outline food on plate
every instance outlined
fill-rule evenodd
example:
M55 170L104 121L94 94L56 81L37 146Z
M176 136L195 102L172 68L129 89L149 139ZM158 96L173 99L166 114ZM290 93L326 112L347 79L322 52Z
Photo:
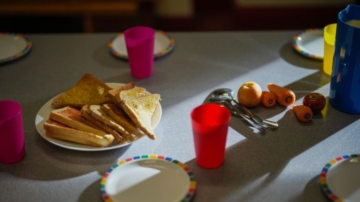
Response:
M263 91L262 93L261 102L263 105L263 106L267 107L271 107L276 106L274 105L278 102L276 102L276 98L275 94L272 93L268 91Z
M79 80L75 86L56 97L52 103L52 110L47 121L45 122L44 127L47 136L60 139L93 146L108 146L112 144L122 144L132 142L146 135L152 139L157 138L152 127L152 117L160 100L160 94L152 94L147 92L145 88L135 86L134 82L127 83L113 89L92 75L87 73Z
M142 137L144 135L141 131L137 129L137 127L129 117L119 108L118 108L116 104L110 103L105 104L101 105L101 109L113 119L122 126L130 133L135 135L138 138Z
M160 95L158 94L149 94L151 95L146 95L138 97L130 97L122 102L122 106L126 114L128 114L132 121L151 139L155 139L156 137L153 130L151 123L151 118L155 110L160 99Z
M112 144L114 140L114 136L106 134L103 136L79 130L69 127L58 122L48 119L48 120L44 122L44 128L46 131L46 136L54 138L88 145L96 147L104 147L108 146Z
M258 105L261 102L262 90L261 88L257 83L249 81L251 82L247 82L240 86L240 87L238 90L237 96L238 98L238 102L246 107L254 107Z
M120 102L121 104L120 97L118 96L120 92L120 91L127 90L134 88L135 86L134 82L130 82L130 83L125 84L111 90L109 90L108 94L109 98L112 102L113 103L117 104L120 108L121 107Z
M310 107L310 108L314 114L316 114L322 111L324 108L326 104L326 100L324 96L322 94L315 92L314 92L306 95L305 96L303 99L303 105Z
M125 139L128 141L134 141L134 137L132 137L132 135L119 124L115 121L102 110L100 105L90 105L90 111L91 109L90 115L99 121L110 127L114 129L122 135L120 136L115 137L115 138L118 142L122 142L123 139Z
M101 104L109 101L108 92L112 89L103 82L94 76L86 72L82 77L75 85L55 98L52 102L52 108L56 109L61 107L70 106L80 108L84 105Z
M303 105L293 105L292 108L295 114L299 121L303 122L307 122L311 121L312 117L313 117L313 113L311 109L307 106Z
M81 110L82 114L83 117L95 125L99 128L100 128L106 132L106 133L111 134L114 138L116 137L120 140L117 142L122 143L126 142L126 139L124 138L119 138L119 136L122 137L122 135L114 129L105 124L100 121L99 121L92 116L91 117L91 113L90 106L88 105L84 105Z
M53 110L50 114L49 118L54 121L56 121L72 128L91 133L98 135L104 136L106 133L100 129L99 131L96 126L97 125L95 125L83 117L80 110L70 107L67 106L59 109Z
M268 86L269 91L276 95L276 99L278 104L285 107L294 104L296 98L294 92L287 88L280 86L277 85L273 83L268 83L267 88Z

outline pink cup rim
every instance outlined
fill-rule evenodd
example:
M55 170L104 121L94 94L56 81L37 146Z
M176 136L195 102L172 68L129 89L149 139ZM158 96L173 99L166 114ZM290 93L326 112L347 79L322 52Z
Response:
M125 37L132 40L145 40L154 37L156 32L155 31L153 28L145 26L134 26L136 27L132 27L125 30L123 34L124 34L124 38ZM130 36L137 32L138 32L141 31L141 35L138 35L138 37Z
M17 102L12 100L0 100L0 108L1 112L3 107L9 108L10 105L12 111L9 113L3 118L0 117L0 124L5 121L9 120L17 116L21 113L22 108L20 104L20 103Z
M227 118L220 124L218 125L222 125L225 124L229 122L231 118L231 112L224 106L219 104L213 103L207 103L200 105L195 108L191 111L191 116L192 120L199 124L203 124L204 123L200 123L198 120L194 119L194 115L199 108L203 107L207 107L212 106L217 107L222 110L222 113L225 113ZM212 127L215 125L206 125Z

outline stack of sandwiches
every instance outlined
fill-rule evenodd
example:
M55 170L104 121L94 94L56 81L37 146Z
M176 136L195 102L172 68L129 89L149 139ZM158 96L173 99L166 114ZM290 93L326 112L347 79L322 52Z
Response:
M56 97L52 102L52 110L48 119L44 124L44 128L48 137L55 138L78 143L98 147L106 147L115 144L122 144L131 142L140 138L145 135L152 139L157 138L152 127L151 120L160 99L160 95L147 92L145 88L135 86L134 82L122 85L114 89L109 87L105 83L87 72L73 87Z

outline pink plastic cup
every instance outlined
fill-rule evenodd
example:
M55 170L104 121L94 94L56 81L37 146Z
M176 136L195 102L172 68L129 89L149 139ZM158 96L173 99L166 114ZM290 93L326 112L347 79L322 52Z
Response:
M211 169L216 168L222 165L224 161L226 141L227 137L227 133L231 115L230 111L225 107L221 105L212 103L208 103L199 106L192 110L191 114L193 133L194 142L196 157L196 161L199 166L204 168Z
M130 70L133 77L138 78L146 78L151 76L153 72L154 58L154 50L155 30L151 28L143 26L133 27L128 29L124 32L124 36L128 55L128 59L130 66Z
M23 159L25 155L25 144L23 126L22 112L22 108L20 104L14 101L8 100L0 101L0 162L6 164L10 164L15 163Z

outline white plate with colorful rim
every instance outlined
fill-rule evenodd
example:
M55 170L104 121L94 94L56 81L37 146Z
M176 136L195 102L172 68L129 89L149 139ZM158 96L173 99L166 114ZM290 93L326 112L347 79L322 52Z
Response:
M27 53L28 53L32 46L32 42L27 39L23 34L2 32L1 34L0 32L0 63L8 62L16 59L19 58Z
M175 41L165 32L160 30L156 30L155 34L154 51L154 58L156 58L164 55L168 53L173 49L175 45ZM109 47L112 54L118 57L123 59L127 59L128 57L125 41L123 33L118 33L115 38L111 40L108 44L108 48Z
M293 47L296 51L305 56L311 58L319 60L323 60L324 54L324 41L323 30L314 28L315 29L308 29L301 33L297 34L293 37Z
M153 154L136 156L119 161L111 167L104 175L101 181L100 189L103 200L107 202L116 202L121 201L132 202L145 201L168 202L188 202L193 198L196 188L196 183L194 175L188 166L178 160L165 156Z
M324 167L320 175L320 184L322 188L325 193L332 201L339 202L358 202L360 199L360 154L352 154L348 155L344 155L333 159L328 163Z
M106 147L95 147L67 141L62 140L53 138L46 136L46 132L43 126L45 121L48 119L50 114L53 109L52 110L51 104L53 100L56 96L55 97L51 99L42 106L38 112L35 119L35 125L38 132L45 140L55 145L68 149L82 151L100 151L116 149L122 147L129 145L137 141L143 137L134 140L133 142L129 142L121 144L114 144L110 146ZM162 114L162 108L160 104L161 103L159 103L156 108L154 113L152 117L152 127L155 128L159 124ZM105 83L112 88L114 88L118 87L123 84L119 83Z

